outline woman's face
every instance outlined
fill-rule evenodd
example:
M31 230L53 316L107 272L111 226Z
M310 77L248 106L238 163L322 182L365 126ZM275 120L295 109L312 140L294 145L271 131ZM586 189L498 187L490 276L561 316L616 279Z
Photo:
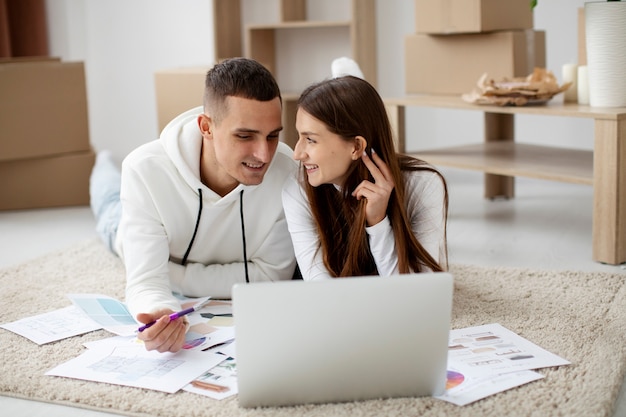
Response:
M354 160L360 156L356 149L355 142L347 141L340 136L329 131L326 125L300 108L296 115L296 128L299 136L294 151L294 159L301 162L306 171L309 184L314 187L324 184L334 184L338 186L343 186L348 169Z

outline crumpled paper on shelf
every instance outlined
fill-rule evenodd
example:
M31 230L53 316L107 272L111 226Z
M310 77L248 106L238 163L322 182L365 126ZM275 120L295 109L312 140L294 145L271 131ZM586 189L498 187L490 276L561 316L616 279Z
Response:
M544 68L535 68L532 74L525 77L507 78L497 81L493 79L489 79L487 73L483 74L479 79L477 83L477 88L470 93L462 95L462 99L467 102L477 104L484 104L504 106L508 105L521 106L529 104L540 104L546 102L556 95L568 89L572 85L572 81L559 86L556 78L552 72Z

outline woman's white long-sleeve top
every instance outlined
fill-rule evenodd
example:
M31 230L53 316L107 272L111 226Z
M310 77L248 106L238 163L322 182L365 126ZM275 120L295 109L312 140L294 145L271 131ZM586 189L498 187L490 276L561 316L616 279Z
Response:
M445 190L444 184L440 176L429 170L405 171L404 176L406 183L406 207L413 232L418 240L433 258L439 262L447 262L446 255L445 229L446 225L444 200ZM306 193L295 176L286 182L282 195L284 210L300 271L304 280L315 280L332 278L323 263L318 234ZM386 216L380 223L366 228L372 253L380 276L390 276L398 273L398 260L393 233L389 220Z

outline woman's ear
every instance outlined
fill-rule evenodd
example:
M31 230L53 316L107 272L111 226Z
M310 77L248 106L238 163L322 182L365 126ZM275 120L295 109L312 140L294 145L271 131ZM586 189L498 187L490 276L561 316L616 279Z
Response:
M197 119L198 126L203 138L210 139L212 134L212 127L211 118L207 115L203 113L203 114L199 115Z
M362 136L356 136L354 142L354 149L352 153L352 159L355 160L359 159L365 151L367 147L367 140Z

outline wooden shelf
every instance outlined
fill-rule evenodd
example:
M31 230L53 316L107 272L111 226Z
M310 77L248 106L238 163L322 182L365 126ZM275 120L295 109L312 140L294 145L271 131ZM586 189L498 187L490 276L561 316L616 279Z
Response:
M251 24L246 27L244 47L245 56L258 60L274 73L278 57L275 40L276 31L287 30L346 28L349 34L351 49L351 56L359 65L365 77L375 87L377 83L376 29L375 0L350 0L351 8L351 16L349 20L333 21L306 21L306 0L281 0L281 21L273 24Z
M464 102L460 96L440 95L408 95L403 97L387 98L384 99L385 104L389 106L410 106L444 108L459 110L465 110L480 111L489 113L506 114L523 114L547 116L555 116L613 120L626 120L626 108L601 108L575 104L555 102L549 102L544 105L516 106L504 106L480 105Z
M409 152L433 164L485 172L485 196L491 198L502 196L509 198L514 196L514 176L520 176L590 185L594 187L593 228L592 244L594 261L615 265L626 262L626 175L626 108L602 108L553 102L544 105L515 107L485 106L467 103L457 96L410 95L405 97L384 99L399 151L405 153L405 126L406 122L405 107L410 106L481 111L484 118L484 143L441 149ZM514 117L518 114L594 119L594 151L589 151L514 143Z
M373 85L377 85L376 26L376 5L375 0L350 0L351 15L349 20L335 21L308 21L306 16L307 0L279 0L280 22L272 24L251 24L246 27L244 40L242 40L242 10L241 0L213 0L214 28L214 36L216 56L218 61L235 56L245 56L258 59L272 69L276 68L276 57L274 35L275 30L292 29L322 29L336 27L347 28L349 32L351 48L351 56L360 66L365 78Z
M335 27L343 27L350 28L351 22L349 21L291 21L287 22L282 22L271 24L252 24L247 26L247 30L251 31L262 30L270 30L293 29L304 29L317 28L321 29Z
M243 48L241 24L241 0L213 0L213 17L215 58L219 62L227 58L243 56Z
M410 152L410 154L425 160L434 165L445 166L507 176L521 176L540 179L589 185L593 185L593 153L590 151L559 148L510 142L491 142L489 143L476 144L431 150Z
M273 74L277 75L277 66L279 58L279 54L276 48L276 43L277 33L282 31L297 30L318 30L322 31L332 28L343 28L348 32L351 27L351 21L291 21L272 24L261 24L247 25L246 30L245 56L255 59L269 69Z
M344 29L350 41L350 56L359 64L365 79L373 85L377 85L376 5L375 0L350 0L351 15L349 20L341 20L327 21L321 20L311 21L307 20L306 12L307 0L280 0L281 18L279 22L268 24L248 24L245 29L245 34L243 46L244 56L255 59L277 76L278 60L290 57L281 57L276 47L277 32L295 30L318 30L322 31L335 28ZM295 126L296 103L300 92L292 92L288 94L283 92L283 125L284 129L281 135L281 140L293 147L297 140L297 132ZM216 26L215 36L218 44L227 43L229 34L236 29L225 27L221 30ZM240 7L231 5L230 2L239 3L240 0L214 0L223 4L220 6L228 9L240 19ZM237 26L238 31L241 27L240 21ZM308 80L307 84L318 80Z
M241 0L213 0L214 31L216 58L218 62L230 57L245 56L257 60L276 75L277 63L280 57L276 50L276 33L285 30L322 30L336 28L345 29L350 41L351 57L359 64L365 79L373 85L377 84L376 0L345 0L350 2L351 15L349 20L327 21L307 21L307 0L279 0L280 21L272 24L250 24L245 27L245 34L242 41L242 7ZM295 124L296 101L301 92L283 93L283 124L284 128L280 139L293 147L297 139ZM308 83L317 80L308 80Z

